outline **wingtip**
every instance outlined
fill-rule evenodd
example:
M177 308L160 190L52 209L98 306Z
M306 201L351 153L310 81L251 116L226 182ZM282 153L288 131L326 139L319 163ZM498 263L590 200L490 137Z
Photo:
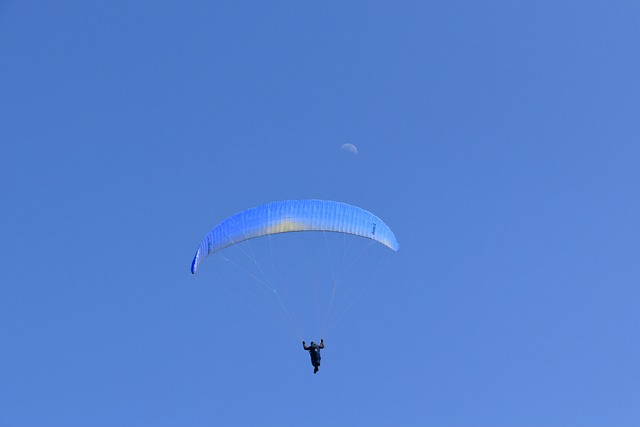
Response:
M193 260L191 264L191 268L190 269L192 274L195 274L197 269L197 264L198 258L197 253Z

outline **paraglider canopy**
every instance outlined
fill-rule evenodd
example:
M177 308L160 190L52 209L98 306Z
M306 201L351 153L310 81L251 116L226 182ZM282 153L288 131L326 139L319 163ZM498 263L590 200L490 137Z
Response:
M224 220L205 236L197 250L191 265L191 271L194 275L199 265L205 257L233 244L246 240L267 235L298 231L327 231L350 234L371 239L380 243L395 251L399 251L399 245L393 232L382 220L373 214L361 208L344 203L324 200L304 199L306 200L290 200L274 202L245 210L234 215Z

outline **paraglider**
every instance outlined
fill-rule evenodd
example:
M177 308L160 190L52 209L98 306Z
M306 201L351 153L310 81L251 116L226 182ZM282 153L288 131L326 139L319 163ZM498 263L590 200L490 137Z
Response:
M244 210L222 221L205 236L198 248L191 264L191 271L194 275L205 258L223 249L247 240L280 233L318 231L326 231L363 237L379 243L394 251L399 251L399 245L393 232L379 217L361 208L341 202L311 199L278 201ZM303 341L303 348L309 351L315 374L320 366L320 349L325 347L322 339L319 345L314 342L309 346ZM285 311L286 307L274 289L270 289ZM332 302L335 291L335 282L331 294ZM288 318L292 318L287 311Z

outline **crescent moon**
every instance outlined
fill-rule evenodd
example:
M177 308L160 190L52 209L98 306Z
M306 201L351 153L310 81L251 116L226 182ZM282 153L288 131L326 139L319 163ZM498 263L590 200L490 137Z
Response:
M346 143L341 146L341 150L346 151L352 154L357 156L358 154L358 149L355 145L350 143Z

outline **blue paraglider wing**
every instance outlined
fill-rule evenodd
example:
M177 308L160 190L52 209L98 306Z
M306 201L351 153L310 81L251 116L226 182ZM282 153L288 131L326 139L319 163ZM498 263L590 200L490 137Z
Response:
M382 220L373 214L361 208L340 202L319 200L286 200L267 204L242 211L224 220L205 236L196 253L191 266L191 271L194 275L199 265L205 257L233 244L249 239L272 234L300 231L329 231L357 235L375 240L395 251L399 251L399 245L393 232Z

